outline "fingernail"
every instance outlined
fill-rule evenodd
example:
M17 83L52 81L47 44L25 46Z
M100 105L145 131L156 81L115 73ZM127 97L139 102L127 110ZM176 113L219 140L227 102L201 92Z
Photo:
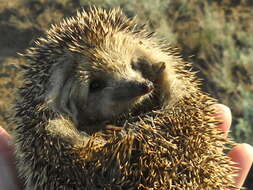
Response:
M216 111L217 114L219 114L223 112L225 112L231 114L231 111L229 107L223 104L214 104L213 107Z
M245 147L245 148L247 151L251 159L253 160L253 146L250 145L246 143L243 143L242 146Z

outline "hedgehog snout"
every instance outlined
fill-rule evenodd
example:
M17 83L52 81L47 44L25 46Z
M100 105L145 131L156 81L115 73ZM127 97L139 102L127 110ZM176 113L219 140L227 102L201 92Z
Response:
M112 98L113 96L113 100L118 101L129 101L136 98L140 97L149 93L154 89L154 86L152 82L148 81L141 82L133 81L128 81L130 82L125 82L125 83L117 87L114 92Z
M152 82L148 81L146 82L140 83L140 88L141 88L143 93L146 94L150 92L154 89L154 86Z

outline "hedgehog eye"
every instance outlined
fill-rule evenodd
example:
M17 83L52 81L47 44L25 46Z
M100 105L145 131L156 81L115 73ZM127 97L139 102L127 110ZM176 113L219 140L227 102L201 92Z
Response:
M141 57L137 59L132 61L131 64L132 69L138 71L142 72L146 67L150 65L150 64L146 58L142 57Z
M101 80L94 80L90 83L89 90L90 88L90 92L95 92L101 90L105 87L105 82Z
M131 66L133 70L140 70L139 66L140 67L137 63L132 62L134 63L131 63Z

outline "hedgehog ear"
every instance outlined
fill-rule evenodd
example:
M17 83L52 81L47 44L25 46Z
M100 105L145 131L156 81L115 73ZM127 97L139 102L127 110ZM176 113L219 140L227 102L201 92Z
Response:
M87 92L86 88L81 87L80 81L76 79L74 72L75 62L73 57L64 57L64 59L60 60L55 64L52 67L50 71L50 75L48 87L45 96L46 105L51 109L60 114L64 114L70 116L74 122L77 122L78 109L77 105L85 102L87 96Z

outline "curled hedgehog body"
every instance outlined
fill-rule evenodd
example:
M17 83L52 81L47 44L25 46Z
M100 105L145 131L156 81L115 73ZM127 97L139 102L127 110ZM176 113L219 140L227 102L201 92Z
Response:
M19 92L19 98L15 107L16 111L14 119L17 124L15 141L17 162L20 176L23 180L27 190L40 190L113 189L219 189L224 190L230 187L233 182L233 171L232 162L223 152L230 140L223 137L222 132L215 128L217 123L213 116L214 112L212 105L216 102L198 88L199 81L188 68L190 64L185 62L167 45L162 43L142 26L137 25L134 19L129 19L118 9L107 11L102 9L92 8L90 10L78 12L77 16L65 20L58 25L52 26L44 38L39 38L34 47L28 49L24 56L28 59L24 68L24 83Z

